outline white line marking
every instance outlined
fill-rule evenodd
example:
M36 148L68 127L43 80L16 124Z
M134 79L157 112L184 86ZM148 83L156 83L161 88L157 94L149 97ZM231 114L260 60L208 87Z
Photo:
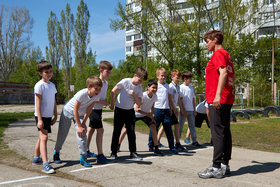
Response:
M33 177L22 179L10 181L2 182L0 184L1 185L13 183L21 182L25 181L32 180L40 179L50 177L48 176L36 176L38 177Z
M72 173L86 170L90 170L99 168L106 167L118 164L128 163L138 161L140 162L140 160L126 160L128 161L124 161L116 163L109 164L99 165L88 168L83 168L70 171L70 173ZM157 157L152 156L150 157L143 158L143 160L147 160L152 159Z

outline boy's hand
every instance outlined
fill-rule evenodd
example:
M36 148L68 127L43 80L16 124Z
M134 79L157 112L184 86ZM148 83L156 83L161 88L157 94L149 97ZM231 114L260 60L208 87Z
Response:
M173 112L172 113L172 109L169 109L170 116L172 116Z
M197 111L194 111L194 115L196 118L197 114Z
M112 110L114 110L114 104L111 104L109 108Z
M44 125L43 121L42 120L38 120L37 126L39 129L43 129Z
M134 95L136 93L132 90L130 90L129 93L130 95Z
M56 123L57 117L56 116L52 119L51 124L52 125L54 125Z
M87 131L85 126L80 126L82 127L78 127L78 135L79 137L83 137L84 133L88 132Z
M152 113L147 113L147 116L151 118L152 120L153 118L153 117Z
M176 108L174 112L176 117L178 117L178 110L177 112Z

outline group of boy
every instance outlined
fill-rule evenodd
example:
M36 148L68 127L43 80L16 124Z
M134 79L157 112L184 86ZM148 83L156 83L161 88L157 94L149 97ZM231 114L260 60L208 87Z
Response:
M148 90L143 93L141 83L148 78L146 70L142 68L138 68L132 78L126 78L117 83L111 93L110 109L114 110L114 126L111 145L111 159L117 159L117 153L119 149L119 144L121 132L124 125L127 133L129 145L130 157L136 159L143 159L136 153L136 146L135 123L138 119L143 121L151 128L150 132L148 145L150 151L154 151L155 154L162 155L159 149L159 140L162 133L157 134L161 122L166 135L171 153L178 154L178 151L187 151L180 143L180 139L182 131L186 118L188 119L190 133L193 141L192 145L200 146L196 139L195 123L196 109L193 89L190 85L193 75L189 72L183 72L182 76L183 84L179 86L181 74L178 70L172 70L171 75L172 82L169 85L165 83L166 77L166 70L163 68L158 68L156 74L158 81L152 80L148 80ZM206 45L210 51L215 51L206 68L206 97L209 107L210 126L214 148L213 161L213 165L202 172L198 173L199 177L204 178L222 178L225 174L230 172L228 164L231 156L230 111L234 98L232 92L233 87L234 73L232 62L230 56L222 47L223 36L221 32L213 30L205 35ZM113 67L108 61L101 61L99 68L100 73L99 77L95 76L91 76L86 80L87 88L83 89L78 92L64 105L59 122L59 127L53 157L54 163L61 163L60 155L60 151L70 129L72 119L75 125L77 142L80 154L80 164L86 167L92 167L86 157L97 157L97 162L101 164L111 162L103 155L102 144L103 135L104 131L102 121L102 109L104 105L108 105L106 98L108 83L105 79L108 78ZM55 173L54 169L49 163L47 157L47 145L48 133L51 133L51 126L57 121L57 110L55 98L56 90L55 86L50 80L53 74L51 64L45 61L38 63L38 71L42 79L36 83L34 88L35 98L35 117L36 123L39 133L39 137L35 147L34 157L32 163L35 164L43 164L42 172L49 173ZM89 150L90 143L95 129L97 132L96 140L98 155L96 155ZM89 129L87 129L86 122L90 117ZM177 104L180 108L180 115L176 109ZM174 125L174 134L173 137L172 125ZM115 96L119 92L115 103ZM174 144L174 136L175 138L176 144Z

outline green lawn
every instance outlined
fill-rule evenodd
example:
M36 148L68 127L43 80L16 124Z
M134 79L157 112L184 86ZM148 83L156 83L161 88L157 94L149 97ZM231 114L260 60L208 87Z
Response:
M265 151L276 152L280 153L280 118L254 118L250 120L244 120L237 122L232 122L231 125L232 138L233 142L233 146ZM197 138L200 143L210 143L210 132L206 124L204 123L201 128L197 128ZM141 132L148 133L150 129L141 121L136 122L136 130ZM182 140L185 136L186 132L186 124L182 133ZM112 123L113 119L108 118L103 120Z

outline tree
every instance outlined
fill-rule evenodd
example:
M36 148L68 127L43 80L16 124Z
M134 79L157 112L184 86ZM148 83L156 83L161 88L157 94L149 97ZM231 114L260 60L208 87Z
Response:
M31 46L30 38L31 30L33 26L33 20L30 16L29 11L25 8L13 8L9 9L2 5L0 12L0 80L7 80L15 69L17 65L27 49Z
M59 31L59 49L62 56L63 73L65 78L64 80L65 82L65 93L68 97L69 98L71 97L70 86L72 83L72 59L71 55L72 43L72 36L74 25L74 17L71 11L69 4L67 2L65 13L63 9L61 12L61 17Z
M81 0L79 5L77 8L77 12L75 21L74 26L74 41L73 41L75 57L75 74L76 80L79 80L84 82L86 81L80 78L83 77L83 65L85 64L87 56L87 47L90 40L90 34L88 30L90 14L86 4L85 4L83 0ZM80 83L76 82L77 85L80 85L84 83Z

